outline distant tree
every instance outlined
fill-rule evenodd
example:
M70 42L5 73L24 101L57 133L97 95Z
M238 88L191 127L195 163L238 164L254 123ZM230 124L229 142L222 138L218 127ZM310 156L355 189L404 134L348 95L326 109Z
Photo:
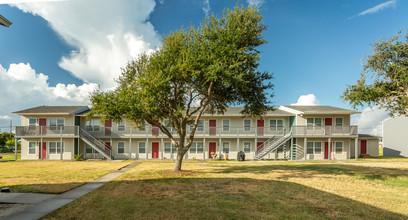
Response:
M3 132L2 134L1 132L0 139L0 146L5 146L7 141L11 139L14 139L14 135L15 134L11 133L11 136L9 132Z
M273 86L270 82L272 75L266 72L261 72L257 70L260 52L255 48L267 42L262 39L262 33L266 28L262 23L262 17L258 9L250 6L246 8L237 6L232 10L225 10L222 19L213 15L206 17L198 28L192 27L173 32L163 39L161 48L151 54L144 54L128 63L117 80L118 86L115 90L106 92L96 91L91 95L92 110L89 116L96 115L102 115L102 119L119 121L122 116L138 125L148 123L157 127L170 138L171 142L177 150L177 155L174 170L180 171L183 157L193 142L196 129L200 118L204 112L222 114L229 105L236 105L240 104L244 106L243 115L260 116L272 109L269 99L272 95ZM177 134L173 133L161 122L165 119L169 119ZM190 134L186 129L192 125Z
M360 78L355 85L349 85L342 96L343 101L347 101L355 108L366 104L370 106L376 105L385 109L391 115L403 115L408 116L408 34L404 37L401 37L401 30L397 35L387 40L382 39L379 41L374 43L374 49L373 54L369 55L363 62L363 71ZM371 78L367 79L368 75Z

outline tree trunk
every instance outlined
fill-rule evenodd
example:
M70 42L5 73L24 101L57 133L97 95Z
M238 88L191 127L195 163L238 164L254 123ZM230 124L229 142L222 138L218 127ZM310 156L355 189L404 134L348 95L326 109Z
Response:
M181 149L179 153L179 151L178 149L176 161L174 167L174 169L172 170L177 171L181 171L181 167L183 158L185 153L181 152L183 151Z

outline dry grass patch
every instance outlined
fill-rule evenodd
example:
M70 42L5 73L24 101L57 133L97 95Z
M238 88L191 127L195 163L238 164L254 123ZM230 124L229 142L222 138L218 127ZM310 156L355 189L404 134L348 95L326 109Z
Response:
M220 219L359 219L406 219L408 215L408 197L402 193L408 191L408 186L403 185L397 186L387 183L392 181L387 175L403 175L405 168L394 170L384 169L381 174L384 178L380 180L373 178L365 178L376 174L377 170L354 164L339 162L288 162L282 161L276 162L230 163L222 161L208 161L204 162L192 161L183 164L183 168L189 172L168 172L173 168L173 163L162 163L146 161L118 178L95 191L66 206L46 217L50 219L59 219L68 216L75 219Z
M19 192L30 192L53 193L61 193L69 190L91 181L116 170L126 165L131 163L131 161L118 162L100 161L18 161L14 162L1 162L0 187L10 187L12 191Z

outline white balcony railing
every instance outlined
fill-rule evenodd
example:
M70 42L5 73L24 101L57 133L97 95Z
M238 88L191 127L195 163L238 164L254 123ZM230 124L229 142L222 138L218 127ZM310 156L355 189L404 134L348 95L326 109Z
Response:
M53 137L78 136L79 134L79 127L77 126L16 126L16 136L19 137Z
M325 136L329 135L332 136L343 136L358 135L358 126L293 126L292 129L292 135L295 136L314 136L312 135Z

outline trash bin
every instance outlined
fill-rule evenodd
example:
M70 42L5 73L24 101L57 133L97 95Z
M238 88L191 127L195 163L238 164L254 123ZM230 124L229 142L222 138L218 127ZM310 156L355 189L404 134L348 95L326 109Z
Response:
M245 161L245 153L242 151L238 152L238 153L237 157L238 161Z

